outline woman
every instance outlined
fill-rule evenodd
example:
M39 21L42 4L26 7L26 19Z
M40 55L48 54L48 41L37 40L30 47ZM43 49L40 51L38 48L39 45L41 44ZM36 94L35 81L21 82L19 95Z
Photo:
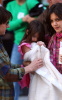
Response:
M50 50L51 56L51 60L52 62L60 73L62 74L62 59L62 55L58 55L60 54L60 50L62 42L62 3L59 3L55 4L50 8L49 13L49 18L48 16L49 20L48 18L49 26L49 28L51 32L51 35L53 35L49 43L48 47ZM59 63L59 59L61 62L61 63Z

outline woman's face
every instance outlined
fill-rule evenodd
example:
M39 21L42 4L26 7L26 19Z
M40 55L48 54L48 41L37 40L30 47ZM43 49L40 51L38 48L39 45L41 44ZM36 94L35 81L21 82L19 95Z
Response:
M56 32L61 33L62 31L62 20L54 13L53 12L50 16L51 25L54 29Z

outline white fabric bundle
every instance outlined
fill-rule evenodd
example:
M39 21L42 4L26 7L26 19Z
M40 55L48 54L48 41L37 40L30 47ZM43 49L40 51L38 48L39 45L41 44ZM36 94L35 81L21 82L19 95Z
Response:
M31 78L29 92L28 100L62 100L62 76L50 61L50 56L49 51L46 47L42 46L38 46L36 43L32 43L32 48L29 52L25 53L24 58L25 61L30 61L28 60L32 61L37 58L42 58L43 59L43 63L44 63L43 67L39 68Z

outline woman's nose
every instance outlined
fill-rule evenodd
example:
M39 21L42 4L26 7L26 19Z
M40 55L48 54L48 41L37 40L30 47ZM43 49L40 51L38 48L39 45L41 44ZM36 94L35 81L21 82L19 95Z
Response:
M54 20L53 25L57 25L57 22L55 21Z

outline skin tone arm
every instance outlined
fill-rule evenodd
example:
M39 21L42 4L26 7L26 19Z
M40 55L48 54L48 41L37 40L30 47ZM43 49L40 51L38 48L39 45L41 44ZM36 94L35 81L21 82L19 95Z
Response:
M23 53L25 54L27 52L31 50L30 48L24 45L21 47Z
M29 14L27 15L26 16L22 18L23 22L28 22L29 23L34 20L35 20L35 17L30 17Z
M29 51L30 51L30 48L26 47L27 46L22 46L22 51L24 54ZM28 66L31 62L32 61L23 61L23 66Z

